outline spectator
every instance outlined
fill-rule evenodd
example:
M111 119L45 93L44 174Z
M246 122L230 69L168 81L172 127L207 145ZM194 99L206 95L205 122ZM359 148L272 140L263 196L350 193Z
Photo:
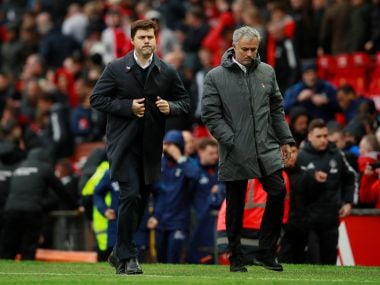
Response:
M312 118L321 118L327 121L334 120L336 112L339 110L338 104L336 98L336 89L329 82L318 78L315 64L307 64L302 67L302 80L286 90L284 97L284 108L286 113L289 113L293 106L302 106L306 108Z
M340 87L339 87L336 94L337 100L341 110L343 111L343 114L345 119L345 123L347 124L358 114L360 103L371 101L371 99L365 98L356 93L352 86L348 85L344 85Z
M8 38L7 42L3 43L1 46L0 62L2 63L2 71L5 72L13 77L19 75L21 71L23 60L23 51L24 47L23 43L19 39L19 26L16 24L11 24L8 29Z
M376 166L376 162L380 161L380 147L374 134L366 134L361 140L359 146L360 155L358 159L359 172L361 176L359 198L360 203L370 207L374 207L377 203L378 193L372 191L372 185L379 179L378 174L375 170L379 167Z
M106 64L110 62L114 59L119 58L123 56L133 49L132 43L130 38L127 33L124 21L124 16L120 7L116 6L112 6L107 12L106 17L106 22L107 28L103 30L101 37L101 41L104 46L103 57L103 63Z
M164 138L164 154L162 158L162 168L161 179L154 187L154 210L153 215L148 221L148 228L152 229L156 229L156 241L158 262L163 263L179 263L184 261L182 258L184 253L185 247L189 238L190 208L191 195L193 194L195 182L199 172L196 164L192 159L187 157L184 152L185 146L182 134L177 130L172 130L167 132Z
M319 38L319 45L318 54L330 54L335 55L347 52L349 45L349 37L351 37L350 31L349 27L351 26L350 21L350 5L349 0L338 0L328 9L327 9L323 17L321 27Z
M365 50L369 52L375 52L379 50L380 50L380 1L378 0L372 0L372 5L371 10L372 10L371 14L370 31L370 37L369 41L365 44Z
M112 250L116 242L117 228L117 213L120 189L117 182L112 182L110 179L109 171L108 168L100 178L100 180L96 185L94 190L93 201L94 208L93 209L93 226L97 244L98 261L106 261Z
M347 52L351 53L359 51L365 51L365 44L370 38L371 12L371 6L367 0L351 0L350 22L349 41Z
M40 47L40 52L45 61L48 68L57 68L61 66L65 58L72 55L76 52L78 52L78 45L72 37L66 36L61 33L61 31L56 28L50 14L46 12L41 12L37 17L37 27L38 31L41 36Z
M300 146L302 142L306 139L307 135L308 123L309 125L310 117L308 112L304 107L300 106L297 106L292 108L289 114L290 123L289 124L290 129L297 146Z
M79 204L79 200L78 181L78 177L74 171L70 160L66 158L65 158L58 160L55 166L55 176L59 178L64 186L66 194L70 196L72 201L76 203L75 204L77 207ZM64 210L68 210L70 209L63 201L59 201L59 209Z
M70 36L76 40L79 44L83 43L86 36L87 29L89 22L87 17L82 11L82 7L77 3L72 3L67 9L66 17L62 24L62 35Z
M165 26L165 24L164 20L159 12L155 10L150 10L145 14L145 18L150 20L154 20L156 23L158 28L157 33L157 52L159 56L163 57L168 53L180 48L180 45L173 32Z
M215 226L217 216L215 212L219 209L225 197L225 184L218 182L218 169L217 165L218 159L218 145L216 141L212 139L205 139L200 142L198 151L199 159L197 162L200 171L193 196L192 204L195 214L196 220L194 229L190 239L187 260L191 263L215 263L213 256L215 244Z

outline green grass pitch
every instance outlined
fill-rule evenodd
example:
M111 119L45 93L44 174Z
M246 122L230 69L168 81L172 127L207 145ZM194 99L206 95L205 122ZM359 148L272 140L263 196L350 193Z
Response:
M311 285L316 284L320 285L337 284L359 284L364 285L369 284L380 285L380 267L349 267L327 266L297 265L284 265L284 272L273 272L260 267L249 266L248 273L230 273L228 266L206 265L143 264L144 275L115 275L113 269L106 263L89 264L85 263L56 263L0 261L0 284L68 284L72 285L77 284L176 284L184 285L189 284L223 284L278 285L296 285L303 284Z

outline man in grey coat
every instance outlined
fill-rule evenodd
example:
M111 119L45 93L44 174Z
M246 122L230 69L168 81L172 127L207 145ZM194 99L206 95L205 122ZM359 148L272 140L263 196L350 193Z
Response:
M259 243L260 253L252 263L259 265L271 270L282 271L282 266L277 262L276 253L276 245L280 232L284 206L285 186L281 171L290 155L290 145L295 143L284 117L283 102L275 77L275 73L272 67L267 64L260 62L260 58L257 52L260 41L260 34L254 29L250 27L242 27L234 31L233 38L233 47L227 50L223 56L221 65L210 71L205 78L202 105L202 119L214 137L218 140L220 149L219 179L226 182L226 195L227 203L226 220L227 234L231 253L230 260L230 272L246 272L243 261L240 242L246 189L248 179L255 178L259 179L268 195L267 203L260 230Z

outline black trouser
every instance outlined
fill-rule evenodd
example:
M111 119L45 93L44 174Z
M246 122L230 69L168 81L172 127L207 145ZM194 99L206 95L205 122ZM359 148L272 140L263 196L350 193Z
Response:
M303 229L294 227L291 225L285 225L285 231L280 244L279 261L285 263L302 264L306 262L306 250L308 239L308 232L307 228Z
M42 212L13 211L4 212L4 222L0 240L0 258L5 259L14 259L19 252L22 260L34 260L41 230Z
M334 226L326 226L325 228L311 229L309 233L308 247L307 256L307 262L314 264L325 264L336 265L337 257L338 233L338 227Z
M151 185L145 185L144 178L144 174L141 157L131 152L128 155L128 168L126 169L128 181L124 182L119 182L120 191L117 226L117 239L114 252L117 257L121 260L125 260L129 258L138 256L138 251L134 240L134 236L141 222L147 203L149 195L151 191Z
M263 188L267 193L267 201L266 206L262 220L259 237L259 256L265 258L274 258L276 255L276 246L280 233L282 220L284 209L284 200L286 193L285 185L282 175L282 169L259 179L263 186ZM238 181L226 181L226 192L226 227L228 240L231 253L231 261L233 262L235 258L242 257L241 244L240 240L241 236L246 193L247 180L242 180Z

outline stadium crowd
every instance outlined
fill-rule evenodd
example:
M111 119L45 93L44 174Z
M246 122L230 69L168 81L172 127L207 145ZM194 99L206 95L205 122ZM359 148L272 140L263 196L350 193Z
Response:
M226 252L223 215L224 185L217 181L218 144L210 137L200 118L204 76L209 70L218 65L225 50L230 47L234 28L246 25L256 28L262 36L259 52L262 61L271 64L275 69L277 81L284 98L284 107L289 125L297 144L294 151L300 151L304 168L298 170L296 160L290 163L285 172L290 197L286 202L284 223L295 220L298 228L290 233L304 240L305 247L293 257L287 250L292 243L282 244L282 258L289 262L333 263L329 258L303 256L308 241L305 232L311 226L302 218L315 208L311 205L320 198L319 194L308 195L301 185L302 171L310 167L306 152L313 147L314 131L326 128L329 148L342 151L347 159L346 171L352 173L343 176L331 193L325 196L321 207L338 203L341 211L335 215L347 216L350 211L345 205L362 208L380 208L380 132L378 112L375 104L380 92L380 0L306 0L274 1L250 0L94 0L90 1L2 0L0 7L0 258L13 258L21 251L23 259L34 259L35 248L42 246L39 238L47 213L53 209L75 209L90 220L96 239L99 260L106 260L115 242L118 188L109 178L109 166L104 149L94 149L84 164L74 160L75 150L85 143L104 141L106 120L104 115L90 107L89 98L97 80L109 62L126 54L133 49L130 37L130 23L137 19L155 20L159 28L157 36L157 54L177 70L191 98L191 114L167 120L161 181L155 185L149 209L136 237L142 261L146 255L153 256L150 246L155 243L159 262L214 263L214 249L216 240L221 253ZM254 178L248 185L246 209L257 209L250 223L246 217L248 247L256 244L265 196L257 193L261 186ZM185 161L175 159L178 152L189 158ZM315 210L316 219L325 219ZM40 176L30 179L41 168ZM215 238L216 222L219 230Z

